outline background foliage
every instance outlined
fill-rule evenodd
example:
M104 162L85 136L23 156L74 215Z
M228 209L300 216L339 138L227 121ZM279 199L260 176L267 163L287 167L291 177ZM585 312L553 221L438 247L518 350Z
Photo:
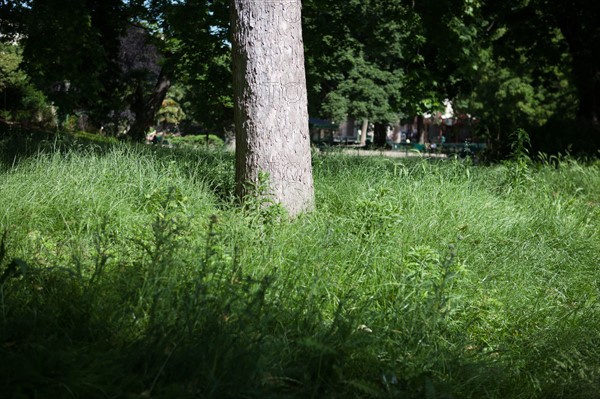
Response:
M401 0L337 1L303 1L303 18L310 116L340 121L349 116L358 121L368 120L378 126L414 118L422 113L442 110L445 98L453 101L455 113L476 120L478 139L487 141L489 151L499 157L509 155L509 135L519 127L530 131L534 148L554 153L567 151L594 153L599 148L598 113L598 38L597 11L591 0L549 2L545 0L501 3L483 0L405 1ZM169 86L176 84L183 95L177 99L187 118L179 125L190 132L209 131L224 136L231 131L232 118L228 2L194 0L174 2L164 0L93 2L70 1L68 8L52 0L3 2L0 11L3 39L7 44L16 38L22 47L23 65L32 85L29 94L21 93L41 108L43 100L32 91L44 93L56 106L61 124L66 115L85 116L88 131L104 126L112 135L130 129L139 140L153 123ZM140 62L143 55L124 45L131 28L141 29L153 56L133 69L124 60L132 56ZM385 145L384 129L378 127L375 141ZM10 108L27 107L17 98ZM156 104L144 108L140 104Z

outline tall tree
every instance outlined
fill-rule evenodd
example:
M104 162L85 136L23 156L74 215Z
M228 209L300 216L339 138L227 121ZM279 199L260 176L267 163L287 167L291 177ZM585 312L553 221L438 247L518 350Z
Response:
M178 84L185 86L186 90L182 103L189 117L204 130L217 132L224 135L231 133L233 124L233 99L229 18L229 0L189 0L184 3L174 4L169 14L169 20L171 24L171 33L177 44L173 46L176 60L175 71Z
M173 62L168 62L171 51L168 32L165 27L154 24L155 19L166 20L164 11L121 0L31 0L30 7L20 7L20 13L12 12L14 21L26 21L22 26L24 41L24 64L33 81L54 101L63 116L75 113L85 113L96 127L103 125L114 128L114 134L118 125L129 125L129 136L136 140L143 140L150 126L154 125L156 114L170 86L173 75Z
M110 0L106 1L94 0L87 1L75 0L58 1L54 0L32 0L30 8L25 8L24 45L24 64L33 81L59 106L59 110L63 115L77 111L83 110L99 118L114 106L113 102L120 97L119 68L117 61L119 42L126 20L121 0Z
M598 26L584 15L579 22L583 27L571 27L570 32L581 45L573 47L564 33L570 29L562 27L560 21L565 18L572 21L582 11L567 1L532 0L515 4L511 3L487 1L478 3L476 31L476 45L471 47L471 60L464 65L474 65L470 74L464 73L464 79L471 84L470 91L461 92L460 100L454 104L480 118L479 127L489 139L493 151L501 155L509 150L508 136L517 128L521 127L533 133L533 147L546 151L563 151L570 146L576 151L585 150L593 152L600 142L600 135L593 111L594 97L598 91L593 89L599 78L594 73L595 58L593 49L597 42L589 39L598 36ZM582 1L577 4L586 9L589 15L597 13L590 4ZM585 49L576 61L575 49ZM469 99L466 105L462 99Z
M600 61L599 57L600 51L600 13L596 1L586 0L575 0L563 8L554 7L554 13L557 23L568 45L572 60L575 84L578 90L579 98L578 116L589 121L598 128L600 121Z
M577 90L579 101L577 116L598 126L600 115L600 61L597 56L600 51L600 13L595 0L562 0L558 1L542 0L533 0L519 3L510 7L506 5L496 4L488 0L486 4L487 17L495 21L503 27L508 29L506 33L507 40L522 47L526 47L535 54L543 57L552 49L552 45L562 42L566 45L566 50L570 55L570 60L561 60L564 66L570 66L573 72L572 81ZM556 30L560 31L561 37L557 38Z
M351 0L344 2L333 2L322 0L306 0L304 4L305 10L304 25L306 33L307 62L311 113L339 121L347 117L363 120L368 119L375 124L376 142L385 145L386 124L398 120L400 110L406 101L402 91L406 88L406 67L414 61L413 50L415 20L414 15L402 1L388 0Z
M347 116L369 120L375 124L375 141L385 145L386 123L397 122L400 116L408 117L443 108L443 100L458 91L460 80L459 67L462 63L462 52L454 46L458 41L457 37L467 37L461 18L468 18L467 0L351 0L344 2L334 2L323 0L307 0L304 22L307 32L307 58L311 111L318 115L326 116L338 120Z
M27 11L30 6L31 0L0 0L0 40L5 41L13 41L23 34Z
M250 185L259 183L261 174L267 173L271 192L275 200L283 205L292 216L313 208L314 200L308 117L300 0L290 0L283 2L244 0L234 0L231 11L232 29L234 87L234 112L236 136L236 170L237 192L241 197L248 195Z
M121 50L119 59L124 77L127 82L128 92L128 105L134 116L133 121L127 134L135 141L140 141L144 140L149 129L156 121L156 115L162 104L172 83L172 64L169 59L170 54L160 40L153 37L146 28L131 25L121 40Z
M55 123L53 109L43 94L33 86L29 78L19 67L22 60L20 45L12 44L5 44L0 41L0 121L17 122L24 124L34 122L39 125L46 126Z

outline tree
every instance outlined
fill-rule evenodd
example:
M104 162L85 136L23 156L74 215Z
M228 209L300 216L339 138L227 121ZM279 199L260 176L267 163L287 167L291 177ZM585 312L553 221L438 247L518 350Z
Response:
M231 12L232 23L234 111L236 138L236 171L237 193L241 198L251 193L251 184L258 184L262 174L267 173L271 192L275 201L283 205L292 216L313 208L314 200L307 104L303 41L302 37L300 0L292 0L281 2L246 0L234 0Z
M151 53L159 54L160 58L156 64L159 68L154 71L151 67L145 69L150 77L137 93L133 108L140 110L134 114L145 116L142 123L134 123L130 131L137 137L142 137L145 129L153 119L169 87L174 84L185 90L180 103L187 117L186 126L199 126L204 130L229 132L233 123L233 94L231 78L231 47L229 43L229 9L227 0L191 0L181 1L159 0L132 0L128 2L130 13L136 24L145 26L150 40L146 44L155 48ZM138 56L149 53L137 50ZM136 53L134 45L131 52Z
M19 38L23 34L27 10L30 5L31 0L0 0L0 40L8 42L13 41Z
M454 45L458 36L463 36L461 18L468 17L465 5L470 0L421 0L417 2L406 0L351 0L343 2L334 2L323 0L306 0L304 22L307 33L307 61L311 112L338 120L348 116L363 120L368 119L375 123L375 142L383 146L386 141L386 124L398 122L401 116L411 118L443 107L443 100L457 92L460 81L459 67L464 59Z
M302 0L308 104L312 116L374 122L378 142L385 145L385 124L440 109L445 98L451 99L456 111L473 115L490 143L504 141L517 126L534 132L532 143L553 143L558 151L577 142L577 148L594 151L600 144L600 68L597 55L600 51L600 29L598 9L592 0L530 0L512 3L487 0ZM205 130L228 130L233 120L229 13L231 0L16 0L0 2L0 36L4 40L20 39L24 45L24 64L33 84L57 105L62 115L80 111L91 117L97 126L129 112L130 134L141 140L155 118L171 82L187 89L180 103L188 118ZM156 55L144 68L127 67L122 57L123 44L130 38L131 26L138 27L142 45L132 45L133 65L141 55ZM265 8L295 8L295 2L265 0ZM262 88L276 97L284 87ZM561 123L553 137L548 127L557 120Z
M78 0L32 0L30 8L23 9L25 23L23 27L24 67L34 83L58 106L60 112L63 116L78 111L83 111L98 121L119 103L122 95L119 66L117 60L119 48L119 39L125 26L126 18L122 2L118 0L101 1L97 0L84 1Z
M232 132L233 120L233 98L231 60L231 53L228 0L214 0L210 2L199 0L189 0L184 3L174 4L169 13L170 31L177 44L174 48L175 70L178 84L186 89L180 102L186 113L188 120L205 131L218 132L224 136Z
M12 44L5 44L0 42L0 121L4 120L12 122L18 122L26 124L33 122L39 125L51 125L55 122L54 117L53 109L43 94L32 85L29 78L19 67L22 60L20 45Z
M600 50L600 14L596 2L588 0L577 0L563 8L554 7L554 15L558 26L568 44L573 64L574 80L579 96L579 103L578 116L598 127L600 123L600 61L598 57Z
M487 8L488 18L493 19L502 27L507 28L506 39L512 43L522 47L526 47L537 55L545 56L551 48L551 44L567 46L563 48L570 56L570 60L560 60L570 67L573 73L572 82L576 88L579 100L577 116L598 126L600 115L600 62L597 55L600 50L600 14L596 2L592 0L571 0L567 1L533 0L509 7L493 3L488 0ZM557 40L557 30L562 35Z
M157 122L162 129L164 131L168 130L171 124L175 129L178 129L178 126L185 116L184 112L182 111L181 107L177 101L172 98L167 97L162 103L161 107L157 113Z
M160 0L28 0L22 1L0 2L0 36L7 39L21 38L24 46L24 65L33 82L56 104L62 117L74 114L85 114L91 123L90 127L104 126L106 132L121 133L125 129L133 140L142 140L155 121L156 115L172 82L188 89L182 104L188 114L206 128L217 130L222 127L229 129L233 122L230 45L226 42L228 11L225 0L188 0L184 1Z
M169 54L169 48L161 34L150 28L149 10L121 0L32 0L28 5L9 10L5 13L23 37L24 53L24 67L34 83L56 104L62 117L72 114L85 114L91 122L91 127L106 126L106 130L117 134L117 127L129 126L129 136L138 141L144 139L149 128L155 121L155 117L170 86L172 75L172 63L166 62Z
M599 74L594 75L594 46L599 42L592 39L599 36L597 17L589 17L598 14L590 2L580 1L577 8L571 2L535 0L516 4L490 1L480 2L472 26L476 44L469 47L471 59L463 64L471 66L471 71L463 71L464 81L469 83L470 89L463 91L454 105L480 118L479 125L496 155L503 155L510 151L508 137L519 127L533 133L532 144L535 149L546 151L563 151L573 145L575 151L585 150L593 152L595 147L600 144L597 123L595 131L589 127L594 125L593 99L598 93L597 83ZM582 124L574 123L578 119L589 128L580 129ZM577 40L580 45L572 46L571 40ZM588 11L579 19L582 9ZM566 20L573 26L567 28ZM576 53L584 48L583 53Z
M393 0L352 0L344 2L333 2L322 0L309 0L304 2L305 11L304 24L306 35L307 62L311 113L338 121L345 119L369 120L375 124L375 142L379 145L386 145L386 124L398 121L399 113L405 102L403 92L406 88L406 68L413 62L414 16L402 2Z
M131 26L121 40L119 60L129 93L128 100L128 106L134 116L133 122L128 130L128 134L135 142L144 140L150 127L154 125L157 114L172 84L172 65L167 58L169 54L167 49L160 49L159 44L160 40L153 38L148 29L138 26Z

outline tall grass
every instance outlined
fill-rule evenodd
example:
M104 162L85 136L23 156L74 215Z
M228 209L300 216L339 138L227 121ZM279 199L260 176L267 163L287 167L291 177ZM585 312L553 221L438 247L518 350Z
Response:
M0 397L36 397L365 398L369 397L426 398L595 398L600 380L600 318L598 270L600 263L600 163L581 163L567 157L531 161L528 156L490 167L473 166L469 161L390 159L326 154L313 156L318 210L290 222L279 208L251 202L239 207L232 199L233 159L225 153L119 146L107 148L43 152L5 169L0 180L0 225L5 234L0 251Z

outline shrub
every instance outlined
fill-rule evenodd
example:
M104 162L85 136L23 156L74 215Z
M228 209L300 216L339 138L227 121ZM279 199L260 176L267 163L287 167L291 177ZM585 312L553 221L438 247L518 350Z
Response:
M167 138L173 145L182 146L190 146L196 148L206 148L210 147L215 148L222 148L224 145L224 141L219 137L213 134L207 135L202 134L198 135L174 136Z

